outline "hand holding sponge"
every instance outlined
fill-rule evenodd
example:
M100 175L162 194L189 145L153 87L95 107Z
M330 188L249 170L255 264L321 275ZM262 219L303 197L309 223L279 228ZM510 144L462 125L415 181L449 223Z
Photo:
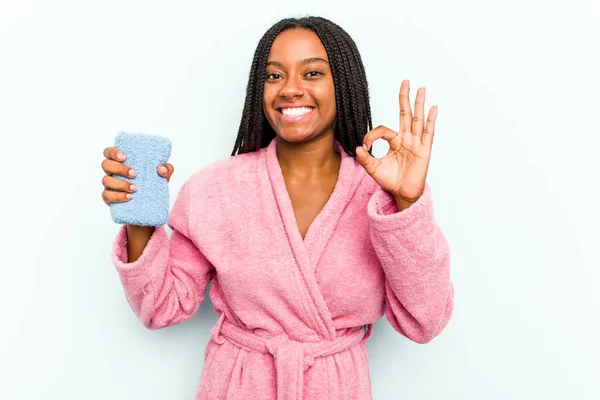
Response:
M123 202L116 202L110 203L111 215L114 222L120 224L147 226L161 226L167 223L169 208L169 191L167 179L159 175L157 169L159 165L167 162L171 153L171 140L160 136L141 133L119 132L115 139L115 147L125 154L127 165L137 172L135 177L112 175L116 178L131 182L136 185L137 189L130 200Z

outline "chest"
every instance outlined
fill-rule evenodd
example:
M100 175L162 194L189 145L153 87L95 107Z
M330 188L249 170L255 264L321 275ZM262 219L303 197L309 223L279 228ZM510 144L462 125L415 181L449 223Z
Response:
M231 195L240 200L228 205L221 218L214 218L208 229L196 229L196 242L204 244L202 249L215 268L217 285L213 286L231 311L247 325L255 327L278 326L285 320L286 328L294 332L319 330L321 318L341 324L367 320L375 320L381 311L385 293L383 273L371 243L366 206L373 189L356 174L342 168L340 176L313 182L282 176L275 159L271 176L262 174L243 181L255 183L240 185ZM221 207L215 196L215 205ZM215 306L222 307L216 299ZM280 313L286 312L286 320Z
M215 237L214 241L223 252L217 256L209 254L218 274L219 287L231 310L249 326L258 326L273 318L274 326L281 323L279 314L280 310L289 310L302 321L291 330L298 333L303 329L318 329L308 303L327 311L333 321L342 324L378 318L381 312L385 293L383 272L371 243L365 204L360 194L352 198L357 202L335 208L341 215L334 219L329 218L334 210L326 205L325 213L319 213L326 202L326 194L290 188L290 200L305 198L294 210L295 220L290 207L285 206L283 222L275 205L268 207L264 204L247 205L244 215L250 218L237 225L229 222L230 231L222 237ZM298 234L291 234L287 229L297 229L304 239L311 223L313 227L303 242ZM249 316L260 316L260 324L253 320ZM248 234L251 227L254 234Z
M287 188L297 225L303 239L304 238L310 226L326 204L331 196L335 188L336 179L330 179L323 182L317 183L298 182L292 183L286 183Z

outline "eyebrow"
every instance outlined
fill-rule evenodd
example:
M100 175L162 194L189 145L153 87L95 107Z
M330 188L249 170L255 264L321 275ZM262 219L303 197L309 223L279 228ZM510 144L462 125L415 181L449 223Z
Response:
M301 61L302 66L303 65L308 64L315 62L319 62L328 64L330 63L326 60L322 58L318 57L311 57L313 58L308 58ZM273 65L281 67L283 67L283 66L280 62L276 61L268 61L266 65L268 66Z

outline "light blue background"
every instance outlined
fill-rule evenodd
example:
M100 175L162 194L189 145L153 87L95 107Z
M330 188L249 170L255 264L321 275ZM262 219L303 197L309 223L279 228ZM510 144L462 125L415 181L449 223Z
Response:
M323 15L342 25L358 43L370 83L374 124L398 129L398 92L402 79L412 79L411 104L418 86L428 86L427 108L440 104L429 181L433 189L436 214L452 248L452 278L456 288L455 313L447 329L427 346L412 343L392 330L385 318L378 323L369 345L374 400L419 400L600 399L600 264L598 254L598 102L599 87L597 45L600 8L597 1L550 2L505 0L501 2L457 1L280 2L264 1L158 1L111 0L102 2L21 0L0 2L0 117L3 223L0 259L0 398L10 400L57 399L117 400L194 399L203 364L204 347L216 317L208 300L194 318L184 324L159 331L146 331L128 306L109 255L117 228L101 198L102 151L120 130L166 135L173 141L171 193L175 195L187 177L208 163L230 155L237 132L252 54L262 33L279 18L309 14ZM386 146L378 142L375 153L380 155Z

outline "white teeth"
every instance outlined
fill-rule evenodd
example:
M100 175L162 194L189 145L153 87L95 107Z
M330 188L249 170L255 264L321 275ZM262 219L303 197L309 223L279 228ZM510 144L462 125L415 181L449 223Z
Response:
M306 114L312 111L312 108L306 107L299 107L297 108L284 108L280 111L286 116L298 116Z

